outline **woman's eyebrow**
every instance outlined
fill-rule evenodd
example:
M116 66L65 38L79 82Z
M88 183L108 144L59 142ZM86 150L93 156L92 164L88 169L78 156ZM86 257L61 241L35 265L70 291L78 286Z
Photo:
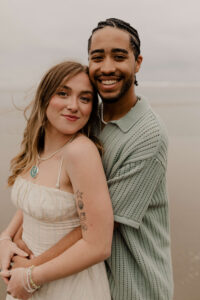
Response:
M72 90L71 89L70 87L65 85L61 85L61 86L58 87L61 88L68 90Z
M88 90L84 90L83 92L82 90L80 94L91 94L93 96L94 93L92 91Z

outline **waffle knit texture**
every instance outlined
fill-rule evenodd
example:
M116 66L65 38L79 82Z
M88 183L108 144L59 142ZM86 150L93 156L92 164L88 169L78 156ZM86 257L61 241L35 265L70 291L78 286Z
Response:
M114 232L111 257L106 262L109 281L113 300L172 300L173 289L170 244L168 201L166 187L167 149L168 140L165 128L159 118L152 110L146 99L143 98L122 118L116 121L109 122L99 134L100 139L104 145L105 153L103 157L103 162L108 184L114 212L114 220L120 224Z

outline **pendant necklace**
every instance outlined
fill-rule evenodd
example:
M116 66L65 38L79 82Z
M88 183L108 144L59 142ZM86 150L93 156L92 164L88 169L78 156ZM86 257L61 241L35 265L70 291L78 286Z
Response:
M35 179L37 176L39 172L39 165L41 161L43 161L47 160L51 158L65 147L65 145L72 141L73 140L75 136L72 136L63 146L48 156L46 157L41 158L39 154L38 155L37 157L38 163L31 168L30 173L31 177Z

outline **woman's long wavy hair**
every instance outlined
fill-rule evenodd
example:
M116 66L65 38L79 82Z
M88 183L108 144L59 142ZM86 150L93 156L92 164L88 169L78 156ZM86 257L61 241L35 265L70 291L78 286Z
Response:
M43 151L44 147L45 127L47 121L46 112L50 100L58 88L64 80L67 81L78 74L83 72L88 74L88 67L76 62L63 62L51 68L43 77L37 89L35 97L29 106L24 110L25 117L28 110L32 107L31 112L27 120L27 125L24 131L23 139L21 145L21 149L18 155L12 159L10 167L11 171L11 174L8 179L8 186L13 186L17 176L28 171L36 163L38 154ZM94 89L93 105L90 117L86 125L81 129L81 133L89 137L96 145L101 155L103 150L101 143L95 136L94 131L95 127L98 126L99 119L98 112L98 98L96 90Z

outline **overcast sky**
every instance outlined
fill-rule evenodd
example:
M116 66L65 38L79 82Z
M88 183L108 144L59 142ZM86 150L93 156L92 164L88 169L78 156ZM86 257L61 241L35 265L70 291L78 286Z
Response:
M98 21L113 17L124 19L137 29L140 35L142 45L141 49L144 59L142 68L138 77L140 81L151 81L200 82L200 0L194 0L97 0L0 0L0 89L28 87L37 83L43 73L51 66L63 60L72 59L87 63L87 40L92 30L96 25Z

